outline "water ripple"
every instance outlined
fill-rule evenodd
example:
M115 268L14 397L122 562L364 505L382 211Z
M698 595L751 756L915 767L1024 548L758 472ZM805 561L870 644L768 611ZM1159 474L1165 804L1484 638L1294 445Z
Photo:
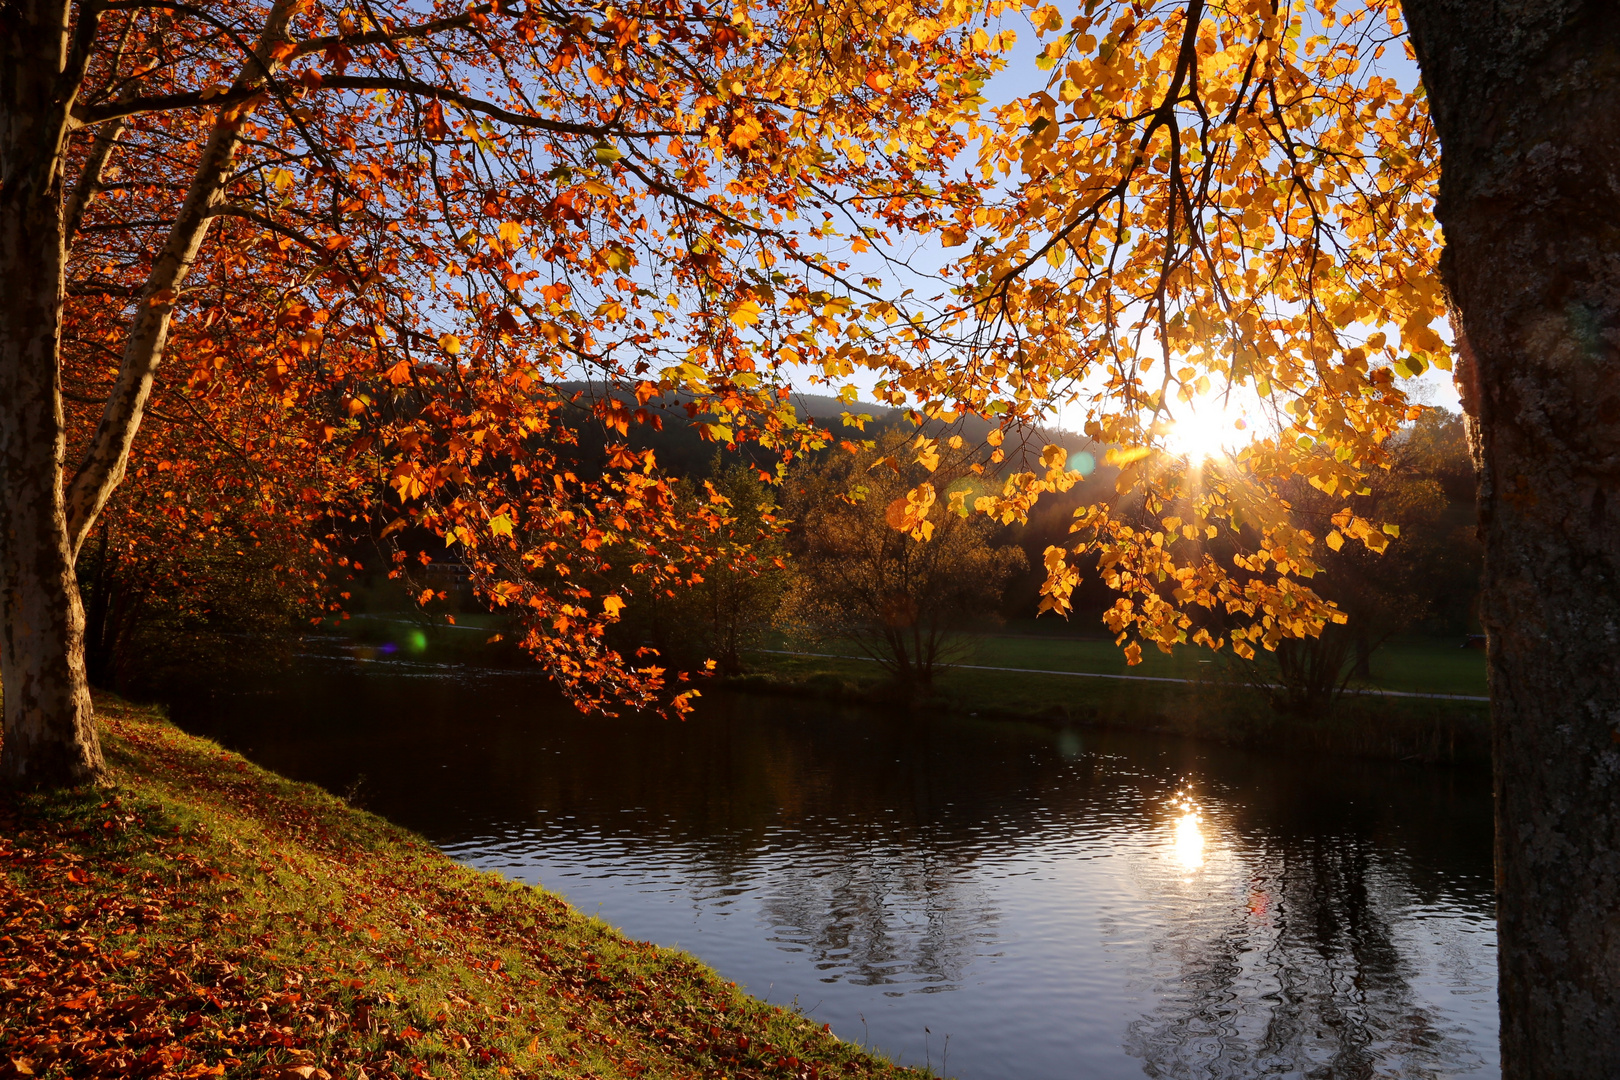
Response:
M643 718L583 719L518 675L326 661L306 677L175 714L273 768L344 791L362 775L371 808L426 834L458 861L551 888L634 935L686 948L757 995L800 1006L841 1034L917 1063L944 1064L947 1073L982 1080L1142 1077L1206 1080L1271 1077L1496 1077L1489 786L1459 774L1371 764L1288 762L1171 740L1089 731L1063 732L771 701L706 699L706 711L682 725Z

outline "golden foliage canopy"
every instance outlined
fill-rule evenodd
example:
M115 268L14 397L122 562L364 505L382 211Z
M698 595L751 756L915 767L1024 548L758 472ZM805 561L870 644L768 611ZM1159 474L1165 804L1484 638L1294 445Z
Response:
M978 412L1013 426L1057 415L1082 429L1121 470L1118 499L1079 511L1072 548L1049 550L1045 608L1066 612L1080 557L1098 558L1108 583L1124 594L1107 619L1118 635L1167 647L1189 639L1247 654L1288 637L1309 636L1343 616L1309 588L1319 544L1354 540L1381 551L1386 533L1350 511L1347 498L1388 461L1383 442L1414 414L1400 382L1431 367L1450 368L1433 207L1439 153L1420 90L1385 72L1407 49L1394 0L1089 2L1073 9L1033 2L1021 8L1037 35L1045 88L994 109L971 124L973 193L937 225L944 245L966 250L949 268L953 300L934 312L915 310L848 349L882 376L881 391L932 419ZM1177 452L1174 426L1239 400L1267 419L1230 455ZM1294 475L1345 504L1326 529L1301 528L1277 482ZM1239 534L1243 547L1229 562L1216 559L1205 546L1222 529ZM1047 469L1022 474L1023 503L1054 486ZM1012 492L982 508L1001 516L1021 508Z

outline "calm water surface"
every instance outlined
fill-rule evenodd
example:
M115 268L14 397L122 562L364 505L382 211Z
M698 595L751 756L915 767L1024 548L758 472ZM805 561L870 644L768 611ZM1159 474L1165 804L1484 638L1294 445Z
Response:
M1489 782L1469 773L1342 761L1304 762L1149 736L907 716L777 698L711 697L691 720L582 718L533 674L311 660L297 676L251 692L177 704L176 718L279 771L342 792L357 783L363 805L420 832L461 862L555 890L633 936L687 949L758 996L799 1007L846 1039L971 1080L1292 1077L1497 1077Z

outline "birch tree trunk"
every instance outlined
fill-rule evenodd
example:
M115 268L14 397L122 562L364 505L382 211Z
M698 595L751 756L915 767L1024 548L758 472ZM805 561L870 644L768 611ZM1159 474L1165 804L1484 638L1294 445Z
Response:
M66 3L23 2L0 9L0 685L4 698L4 736L0 748L0 781L24 785L64 785L92 779L104 768L84 666L84 618L76 587L63 493L65 442L58 359L64 292L61 154L73 84Z
M101 5L82 4L75 17L70 0L12 0L0 3L0 391L0 682L4 689L4 739L0 746L0 781L26 785L63 785L94 778L103 767L86 680L84 649L85 619L73 569L78 551L122 477L165 349L179 295L224 197L251 98L216 110L188 191L144 285L136 293L121 364L101 418L72 482L64 483L65 427L60 391L60 351L69 224L81 218L122 131L117 122L101 130L69 208L63 211L64 153L74 103L96 38ZM280 63L273 57L298 2L277 0L268 11L254 52L246 56L232 91L257 91Z
M1620 5L1611 0L1524 0L1486 5L1472 0L1403 0L1443 148L1439 213L1447 245L1443 269L1464 338L1459 376L1471 422L1479 485L1479 525L1486 555L1483 605L1494 719L1497 904L1504 1078L1612 1078L1620 1075L1620 362Z

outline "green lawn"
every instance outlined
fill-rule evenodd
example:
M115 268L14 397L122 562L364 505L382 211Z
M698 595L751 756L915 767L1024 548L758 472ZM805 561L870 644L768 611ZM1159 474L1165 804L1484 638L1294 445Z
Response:
M807 645L778 640L747 657L752 673L731 683L736 690L808 694L1014 718L1039 718L1123 726L1265 748L1401 760L1484 763L1489 761L1488 711L1483 701L1351 695L1311 718L1282 714L1222 656L1189 647L1170 655L1152 652L1131 669L1112 641L1005 632L980 639L962 663L937 674L933 686L922 694L900 694L875 662L853 658L854 646L834 641ZM1374 688L1421 694L1484 696L1484 654L1459 648L1460 640L1407 639L1387 644L1373 656Z
M1197 647L1181 647L1169 656L1149 648L1136 668L1128 666L1120 649L1110 640L1005 632L978 639L962 663L968 665L1111 675L1217 681L1227 678L1228 656ZM1391 691L1484 696L1486 689L1484 652L1460 647L1461 639L1406 638L1385 643L1372 657L1373 680L1355 684ZM831 670L854 680L874 677L878 666L868 661L807 660L790 665L793 658L761 655L762 666L795 674ZM1091 687L1114 680L1077 680L1061 676L1012 676L1010 680L994 677L1008 674L964 669L948 675L943 685L950 686L966 679L1016 685L1036 680L1044 687L1083 682ZM848 643L835 642L807 645L778 640L772 648L855 655L858 651ZM1083 696L1092 697L1101 689L1081 691ZM1140 693L1145 687L1140 684L1131 692Z
M1461 648L1462 638L1404 638L1392 640L1374 653L1371 662L1373 676L1372 685L1386 689L1433 693L1484 695L1486 691L1486 657L1483 649Z

